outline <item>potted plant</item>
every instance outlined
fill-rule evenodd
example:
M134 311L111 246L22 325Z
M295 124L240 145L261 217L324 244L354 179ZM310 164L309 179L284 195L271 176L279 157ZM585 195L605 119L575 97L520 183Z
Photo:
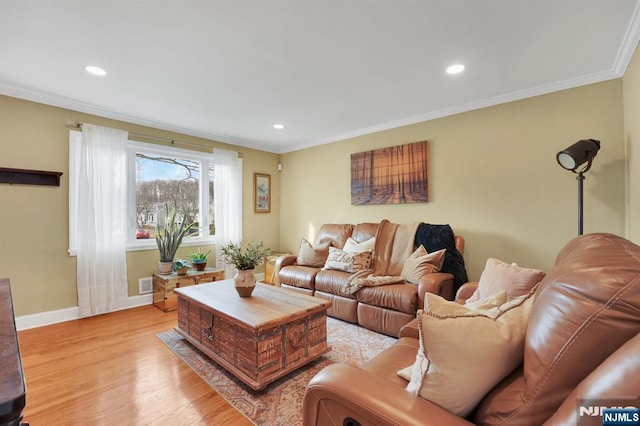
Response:
M180 259L176 259L173 263L172 270L178 274L179 275L186 275L188 269L193 265L188 260Z
M255 267L263 262L267 256L271 254L271 250L264 247L262 240L260 243L250 242L244 251L239 245L231 242L221 247L221 254L224 261L233 265L237 268L237 273L234 278L234 282L236 290L241 297L249 297L255 287L256 282L254 272Z
M201 252L200 248L198 248L198 251L193 252L189 254L191 261L195 267L199 271L204 271L207 263L208 257L211 251L211 249L205 253Z
M169 210L168 205L165 204L165 215L163 223L159 221L156 226L156 240L160 255L159 269L161 274L167 274L171 273L176 252L185 236L191 231L195 224L193 222L187 223L183 220L178 220L176 206L174 205L173 209Z

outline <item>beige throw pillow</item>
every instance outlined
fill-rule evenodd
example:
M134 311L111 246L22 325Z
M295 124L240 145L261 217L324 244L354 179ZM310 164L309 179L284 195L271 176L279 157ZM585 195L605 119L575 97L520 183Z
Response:
M534 288L531 292L498 306L483 310L469 309L469 306L457 304L430 293L426 294L425 305L427 309L418 312L420 344L414 365L397 373L410 381L406 391L425 398L462 417L467 416L487 393L492 388L523 362L524 339L533 301Z
M445 249L440 250L429 254L421 244L405 262L402 270L401 275L407 282L414 284L419 284L421 278L425 275L440 271L441 268L444 261Z
M301 239L299 253L296 261L298 265L314 267L319 268L323 267L328 256L330 243L318 244L315 248L305 239Z
M375 237L360 243L358 243L350 237L349 237L346 242L342 250L348 252L352 252L357 253L367 251L372 251L375 247Z
M536 269L519 267L516 263L509 264L497 259L489 258L482 273L476 290L472 295L465 303L471 303L485 298L502 290L507 290L507 300L511 300L519 296L526 294L539 282L546 276L546 272Z
M365 270L369 268L372 253L369 251L358 253L347 252L330 246L329 250L329 254L325 263L323 269L330 269L353 273Z

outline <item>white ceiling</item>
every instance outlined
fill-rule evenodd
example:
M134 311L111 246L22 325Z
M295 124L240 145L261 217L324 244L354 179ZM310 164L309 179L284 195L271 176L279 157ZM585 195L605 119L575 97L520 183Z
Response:
M98 115L278 153L282 153L402 125L590 83L621 77L636 47L640 35L639 0L159 0L56 0L0 0L0 93ZM104 77L90 76L83 67L97 64L109 73ZM452 77L444 69L453 63L465 63L466 71ZM273 123L283 123L283 130L272 129Z

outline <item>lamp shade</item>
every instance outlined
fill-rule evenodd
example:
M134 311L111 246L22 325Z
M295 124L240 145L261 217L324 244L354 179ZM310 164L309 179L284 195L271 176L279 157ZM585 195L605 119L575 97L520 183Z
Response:
M574 171L583 164L588 162L585 171L589 168L593 159L600 148L600 141L592 139L587 139L585 140L581 140L562 151L558 152L556 157L559 164L564 168L571 171Z

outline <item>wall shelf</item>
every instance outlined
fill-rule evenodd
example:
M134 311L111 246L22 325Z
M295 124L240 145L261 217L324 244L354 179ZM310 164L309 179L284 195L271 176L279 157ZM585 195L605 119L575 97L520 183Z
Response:
M0 183L16 184L35 185L60 186L60 176L64 173L60 172L33 170L5 168L0 168Z

